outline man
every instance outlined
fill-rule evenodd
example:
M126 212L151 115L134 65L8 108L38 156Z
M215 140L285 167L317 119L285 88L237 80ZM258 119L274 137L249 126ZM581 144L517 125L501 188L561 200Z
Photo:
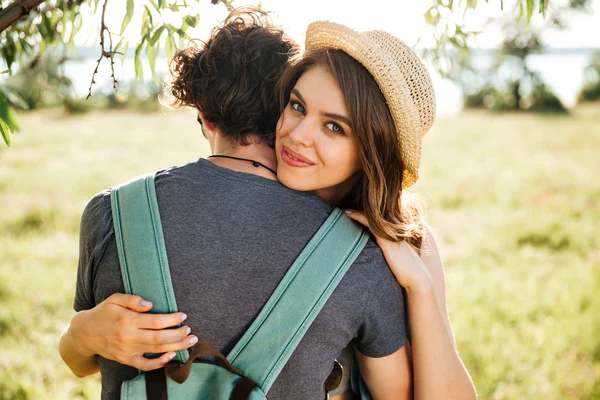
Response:
M164 367L175 350L188 348L200 338L214 343L224 354L228 353L250 325L301 251L333 210L314 194L291 191L276 181L276 159L272 147L279 110L275 85L297 47L258 10L236 10L227 18L223 27L213 30L210 39L200 47L191 47L176 55L171 67L174 78L172 89L177 104L197 107L203 131L209 142L215 157L160 171L156 175L155 183L173 285L179 309L187 312L167 315L146 314L152 307L138 297L125 295L116 247L110 204L110 189L95 196L86 207L81 220L79 268L74 308L78 313L61 338L60 349L62 357L77 376L102 372L102 399L118 399L121 383L136 376L139 369L148 370ZM378 247L371 240L352 266L312 325L268 393L269 399L321 399L325 397L324 384L340 351L351 341L368 360L364 367L368 385L370 376L389 376L394 382L389 399L408 394L410 389L403 293L387 266ZM152 360L142 357L145 352L165 352L160 358ZM176 329L165 329L183 322L184 326Z

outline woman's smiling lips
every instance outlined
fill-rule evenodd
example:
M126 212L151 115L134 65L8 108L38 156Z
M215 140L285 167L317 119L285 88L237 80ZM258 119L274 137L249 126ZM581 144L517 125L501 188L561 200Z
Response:
M281 156L283 161L287 164L294 167L306 167L314 165L314 163L299 154L294 152L285 146L283 146L281 152Z

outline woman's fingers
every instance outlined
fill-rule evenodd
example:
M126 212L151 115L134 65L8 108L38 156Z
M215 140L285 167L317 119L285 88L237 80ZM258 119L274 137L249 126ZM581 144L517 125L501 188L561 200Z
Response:
M136 313L132 318L132 325L137 328L142 329L160 330L179 325L187 319L187 315L178 311L177 313L167 314L158 314Z
M187 326L184 326L174 329L151 330L145 329L137 329L136 338L134 338L135 343L138 343L147 347L147 345L158 345L178 343L178 342L182 341L190 335L191 329ZM144 352L156 352L155 349L150 350L145 348ZM168 349L160 351L161 352L168 351Z
M346 215L350 218L360 223L366 227L366 228L370 228L368 220L364 214L360 211L352 210L345 210Z
M107 298L106 303L113 304L130 309L137 312L145 312L149 311L152 307L152 303L143 299L143 298L137 295L124 294L120 293L116 293Z
M140 370L145 371L155 370L164 366L170 361L171 361L176 354L173 352L169 352L162 355L158 358L151 359L147 358L142 355L136 355L131 361L130 365Z
M148 352L157 353L172 352L178 350L183 350L187 349L192 346L198 342L198 338L194 335L190 335L177 342L173 343L167 343L157 344L153 346L148 346L149 349Z

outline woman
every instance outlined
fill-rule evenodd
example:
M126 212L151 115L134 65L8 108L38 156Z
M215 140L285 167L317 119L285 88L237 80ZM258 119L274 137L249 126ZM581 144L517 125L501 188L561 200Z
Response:
M349 217L368 227L374 235L398 281L407 290L414 374L414 398L419 399L464 399L476 397L474 387L457 353L446 308L443 269L435 239L424 223L416 202L401 193L417 180L421 149L421 138L429 129L434 119L435 103L432 84L425 68L411 49L392 35L379 31L359 33L340 25L328 22L315 22L307 29L306 52L287 70L282 83L282 104L285 108L278 125L276 147L278 162L278 181L293 189L314 192L333 206L355 209L346 211ZM363 355L355 351L363 376L371 372L364 368ZM370 390L376 396L377 387Z

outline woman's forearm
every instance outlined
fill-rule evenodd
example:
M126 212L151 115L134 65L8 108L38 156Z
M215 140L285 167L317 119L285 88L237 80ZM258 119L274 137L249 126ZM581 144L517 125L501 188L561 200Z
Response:
M95 354L88 352L83 345L77 338L76 331L83 315L81 314L87 311L81 311L80 313L76 314L61 336L59 344L59 350L61 357L75 375L79 377L84 377L99 372L99 366Z
M461 360L453 343L452 334L446 326L438 305L434 290L432 285L425 285L418 289L407 289L409 319L411 330L411 338L414 378L414 400L451 399L461 400L476 399L476 391L468 373Z

